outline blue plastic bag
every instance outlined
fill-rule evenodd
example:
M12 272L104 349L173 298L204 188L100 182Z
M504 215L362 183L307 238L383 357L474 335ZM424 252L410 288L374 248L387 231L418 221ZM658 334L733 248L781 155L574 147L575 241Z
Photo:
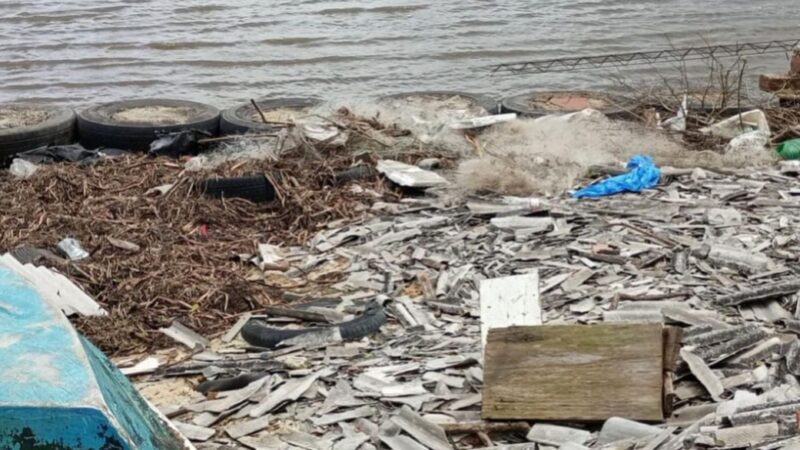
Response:
M624 192L637 192L654 187L659 183L661 172L655 165L650 156L636 155L630 159L626 166L630 171L624 174L609 178L574 192L572 196L576 198L599 197L613 195Z

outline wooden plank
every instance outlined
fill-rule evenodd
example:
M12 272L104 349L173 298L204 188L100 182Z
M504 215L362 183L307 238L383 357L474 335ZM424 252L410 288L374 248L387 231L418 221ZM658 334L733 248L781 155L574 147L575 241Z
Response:
M485 386L483 394L482 414L484 419L509 420L600 421L616 416L645 421L663 421L663 348L662 326L657 324L601 324L591 326L569 325L499 328L489 332L485 355Z
M529 326L542 324L541 311L538 287L539 283L538 270L527 274L484 280L480 281L480 297L482 345L486 345L486 340L489 330L493 328L502 328L512 326Z

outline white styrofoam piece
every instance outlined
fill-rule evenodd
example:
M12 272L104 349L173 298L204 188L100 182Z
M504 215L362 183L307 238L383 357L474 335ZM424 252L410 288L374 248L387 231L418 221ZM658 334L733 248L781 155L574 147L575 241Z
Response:
M539 299L539 281L538 270L527 274L484 280L480 280L480 296L482 345L486 344L489 329L516 326L533 326L542 324L541 306Z

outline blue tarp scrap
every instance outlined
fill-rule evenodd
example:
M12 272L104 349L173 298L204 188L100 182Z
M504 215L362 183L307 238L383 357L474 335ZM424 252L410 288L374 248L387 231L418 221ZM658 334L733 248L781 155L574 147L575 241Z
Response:
M654 163L650 156L640 155L636 155L630 159L627 164L628 172L624 174L612 177L586 187L573 193L572 196L576 198L585 198L609 196L625 192L637 192L654 187L659 183L661 174L660 170Z

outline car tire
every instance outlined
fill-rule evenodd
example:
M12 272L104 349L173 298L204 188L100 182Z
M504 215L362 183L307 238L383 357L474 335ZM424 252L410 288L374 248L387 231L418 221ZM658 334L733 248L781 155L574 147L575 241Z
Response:
M293 329L281 329L269 327L261 321L251 320L242 328L241 335L244 340L254 346L268 349L277 347L283 341L311 332L334 327L338 327L342 339L346 341L357 340L377 332L386 321L386 315L383 306L376 301L367 305L362 315L350 321L326 327L319 327L291 330Z
M499 104L495 99L487 95L470 93L457 91L411 91L413 92L399 93L381 97L382 101L414 96L422 96L426 95L437 96L458 96L470 99L476 105L481 107L486 110L488 114L497 114L499 110Z
M274 187L265 175L254 175L249 176L230 178L218 178L208 179L203 182L201 188L204 194L216 198L240 198L248 200L254 203L260 203L274 201L276 194Z
M149 150L150 143L165 134L188 130L195 130L207 132L214 136L218 135L220 110L212 106L189 101L162 99L143 99L139 100L120 101L94 106L79 112L77 116L79 141L86 149L94 149L99 147L138 151L145 151ZM153 106L189 108L191 112L188 119L178 124L162 125L148 121L136 122L119 122L113 119L113 115L123 110Z
M253 133L272 133L278 131L278 128L264 123L260 120L252 120L253 115L257 114L252 104L249 102L224 110L221 115L220 126L220 135L231 135ZM322 103L320 99L312 98L264 98L255 100L262 112L266 112L278 109L302 109L314 107Z
M554 96L558 95L569 96L576 96L600 98L607 99L608 106L594 108L610 118L630 118L633 107L628 99L621 97L603 93L582 91L543 91L541 92L533 92L504 98L501 102L502 111L505 113L516 113L522 117L534 118L552 114L562 114L580 111L585 108L573 109L565 109L561 110L555 109L540 108L530 104L530 100L536 96Z
M0 109L23 110L34 110L48 113L47 119L42 122L29 126L0 129L0 165L4 166L11 162L14 156L18 153L46 146L70 144L74 142L76 113L70 108L19 103L15 104L0 105Z

